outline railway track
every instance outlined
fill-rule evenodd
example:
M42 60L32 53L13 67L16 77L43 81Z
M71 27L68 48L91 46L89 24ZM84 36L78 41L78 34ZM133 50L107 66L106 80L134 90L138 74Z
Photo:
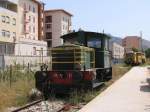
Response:
M10 112L69 112L67 111L72 112L73 110L77 110L81 108L80 106L75 106L74 104L74 106L70 104L64 104L63 102L59 101L48 101L39 100L35 101L26 105L16 109Z
M44 100L41 99L36 101L35 101L31 103L27 104L26 105L16 109L11 112L19 112L29 108L36 105Z

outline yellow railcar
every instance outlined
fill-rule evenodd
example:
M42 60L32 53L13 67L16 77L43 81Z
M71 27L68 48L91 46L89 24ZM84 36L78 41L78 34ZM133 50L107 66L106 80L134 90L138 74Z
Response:
M128 52L130 53L126 53L125 59L125 63L129 65L137 65L144 64L146 61L145 54L141 52Z

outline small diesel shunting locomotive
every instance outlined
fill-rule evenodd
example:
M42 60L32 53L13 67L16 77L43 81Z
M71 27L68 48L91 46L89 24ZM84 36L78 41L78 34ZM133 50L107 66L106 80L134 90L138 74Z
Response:
M81 31L77 31L79 32L74 32L61 36L62 40L63 39L64 43L63 45L52 48L51 52L52 60L52 70L48 70L42 67L41 71L37 71L35 75L36 83L36 88L42 91L58 93L66 93L74 89L91 89L101 85L102 84L106 81L112 78L112 73L111 58L109 50L109 41L110 37L108 35L101 33L91 32Z

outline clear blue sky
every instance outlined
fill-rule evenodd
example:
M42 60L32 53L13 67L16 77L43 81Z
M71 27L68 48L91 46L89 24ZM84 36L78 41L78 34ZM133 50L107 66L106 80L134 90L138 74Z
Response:
M115 36L122 37L122 38L128 35L140 35L140 31L144 32L143 33L143 38L150 40L150 0L42 0L46 5L45 9L64 9L74 15L72 19L73 27L73 29L77 30L80 28L90 31L102 32L104 28L105 33L109 33Z

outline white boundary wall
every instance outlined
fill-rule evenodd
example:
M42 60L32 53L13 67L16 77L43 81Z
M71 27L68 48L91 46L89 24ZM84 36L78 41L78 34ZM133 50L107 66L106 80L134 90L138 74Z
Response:
M51 57L49 56L42 56L44 57L38 56L18 56L4 55L0 55L0 68L3 69L7 66L17 64L24 65L28 65L28 63L31 65L36 65L42 63L44 63L50 65L51 63Z

